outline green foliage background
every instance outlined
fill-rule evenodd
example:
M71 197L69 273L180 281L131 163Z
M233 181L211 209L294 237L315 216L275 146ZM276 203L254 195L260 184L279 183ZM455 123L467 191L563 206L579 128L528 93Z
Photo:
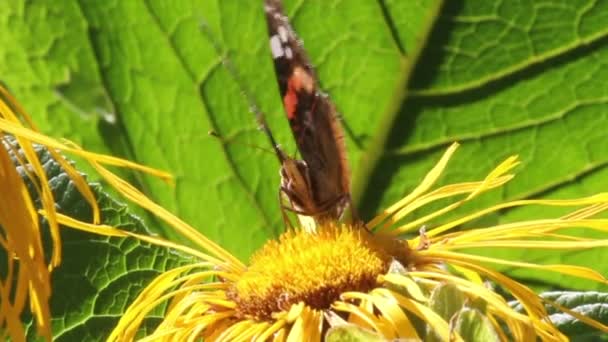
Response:
M474 210L500 201L537 197L563 198L589 195L608 189L608 2L587 0L517 1L405 1L397 0L307 1L285 0L285 7L316 68L322 85L342 112L353 175L353 192L360 210L366 219L409 192L453 140L463 143L440 183L479 179L510 154L518 154L522 161L518 176L506 187L485 196L464 210ZM125 174L163 205L244 260L267 239L275 236L284 228L278 207L278 166L273 155L242 144L269 145L257 127L241 88L245 88L264 112L286 151L295 151L275 83L261 1L118 1L0 1L0 79L11 89L45 133L74 140L88 149L123 156L175 174L174 188L152 178ZM590 265L608 275L607 256L605 249L573 253L490 251L505 257L545 262ZM477 227L518 219L561 214L564 210L531 208L505 211L470 226ZM533 283L540 278L556 287L592 288L596 285L546 274L509 270L514 275ZM176 240L177 236L150 217L145 217L148 228ZM236 81L221 62L227 57L240 76ZM212 129L225 138L221 142L206 134Z

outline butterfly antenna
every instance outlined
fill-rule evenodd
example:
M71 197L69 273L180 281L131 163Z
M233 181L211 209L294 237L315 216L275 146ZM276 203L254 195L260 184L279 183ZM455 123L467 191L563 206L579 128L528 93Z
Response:
M224 50L222 46L216 38L211 30L205 21L201 21L200 28L211 43L225 68L233 79L237 84L241 95L247 102L250 110L254 115L259 128L268 138L274 152L281 164L287 159L285 153L281 150L279 145L276 141L267 123L266 122L265 115L259 108L251 91L247 88L246 84L242 79L229 57L228 52ZM218 136L216 132L211 132L208 134Z

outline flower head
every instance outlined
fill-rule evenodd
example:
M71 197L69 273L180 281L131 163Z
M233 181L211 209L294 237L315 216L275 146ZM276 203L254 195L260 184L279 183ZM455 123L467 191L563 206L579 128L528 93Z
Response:
M339 299L341 294L348 291L367 292L378 285L377 278L388 271L393 258L388 247L363 228L327 223L319 229L317 234L289 231L282 235L278 241L270 241L257 253L253 256L249 267L228 291L228 297L236 303L237 314L241 317L248 317L260 320L271 319L273 313L284 311L301 302L306 302L312 309L323 310ZM407 247L399 249L400 257L404 260L408 250Z
M502 186L514 176L508 173L517 165L517 158L511 157L497 167L482 181L448 185L432 189L457 147L455 143L413 192L364 226L330 223L319 226L314 234L298 229L284 233L277 241L270 241L252 257L248 267L217 254L217 247L206 240L199 240L199 245L213 251L217 258L203 257L201 263L176 268L160 276L145 289L127 311L109 340L133 340L144 317L157 305L170 301L164 320L147 340L201 338L208 340L320 340L330 328L353 324L383 338L422 338L431 333L444 340L461 338L451 324L450 317L444 317L433 308L430 293L448 284L467 300L463 303L483 303L483 317L501 339L532 340L562 340L566 338L550 322L542 299L524 285L509 278L487 265L498 264L551 271L606 283L606 279L591 269L565 265L544 265L493 258L473 254L470 250L477 247L489 247L555 249L581 249L608 245L608 241L570 237L561 231L572 226L604 231L608 230L608 221L591 217L608 207L608 193L575 200L532 200L508 202L441 224L440 216L472 200L483 192ZM584 206L570 214L559 218L519 222L465 231L451 231L457 226L503 208L530 204L556 206ZM429 203L448 198L457 198L446 206L418 219L407 221L408 215ZM515 311L506 300L484 284L483 279L488 279L501 286L522 304L524 313ZM580 318L605 332L608 328L592 320ZM405 233L420 230L411 239L402 239ZM419 228L430 224L436 227L426 230ZM427 329L420 328L420 321L426 325Z

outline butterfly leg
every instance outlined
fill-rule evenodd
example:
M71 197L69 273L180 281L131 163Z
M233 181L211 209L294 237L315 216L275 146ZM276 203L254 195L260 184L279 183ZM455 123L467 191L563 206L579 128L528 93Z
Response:
M287 215L287 211L291 211L292 209L284 204L284 199L283 194L285 194L289 199L289 196L285 188L281 187L280 186L278 193L280 208L282 217L286 228L288 229L292 229L294 228L292 224L288 214Z

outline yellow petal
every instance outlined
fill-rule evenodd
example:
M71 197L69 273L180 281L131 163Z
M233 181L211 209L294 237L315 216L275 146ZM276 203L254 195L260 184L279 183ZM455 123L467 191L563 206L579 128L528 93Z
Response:
M383 213L379 215L365 225L370 228L376 227L380 223L400 209L407 205L420 195L428 190L437 180L442 173L451 157L459 146L459 143L453 143L444 154L440 160L426 176L420 184L407 196L383 211Z

